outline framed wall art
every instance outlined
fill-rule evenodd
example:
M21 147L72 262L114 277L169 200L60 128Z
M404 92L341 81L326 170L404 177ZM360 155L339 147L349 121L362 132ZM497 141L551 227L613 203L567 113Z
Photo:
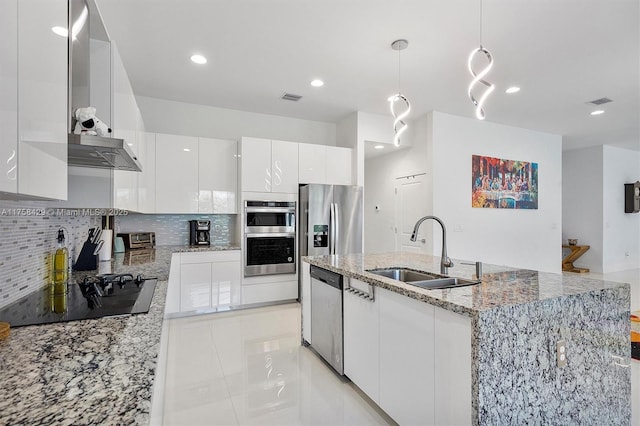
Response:
M492 157L472 155L472 207L479 208L526 209L538 209L538 163L524 161L504 159Z

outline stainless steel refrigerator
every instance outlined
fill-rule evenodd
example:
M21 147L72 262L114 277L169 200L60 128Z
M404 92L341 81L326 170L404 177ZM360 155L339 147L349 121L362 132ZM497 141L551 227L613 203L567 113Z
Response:
M299 256L362 253L363 243L363 196L362 187L335 185L308 184L300 187L299 200Z
M363 243L363 193L361 187L349 186L308 184L300 187L299 200L299 255L304 256L362 253ZM343 281L342 276L312 266L310 274L310 299L309 303L311 332L310 345L323 358L341 375L344 374L343 353ZM302 273L300 279L302 284ZM305 301L301 299L304 306Z

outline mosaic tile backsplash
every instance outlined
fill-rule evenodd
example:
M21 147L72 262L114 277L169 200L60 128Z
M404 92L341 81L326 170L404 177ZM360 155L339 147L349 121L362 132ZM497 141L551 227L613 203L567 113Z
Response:
M22 202L0 201L0 308L48 284L50 258L57 246L57 230L62 227L65 231L66 242L70 255L70 259L75 259L83 243L87 237L89 228L100 225L101 218L97 216L84 215L79 211L64 211L46 208L44 204L35 202L26 203Z
M57 232L60 227L64 229L71 262L75 260L87 237L89 228L102 225L102 216L92 215L90 210L76 209L58 209L47 207L47 202L34 201L24 202L0 200L0 308L5 306L42 287L48 283L50 258L57 246ZM160 246L189 245L189 220L204 219L212 221L211 244L221 246L235 243L237 215L154 215L130 214L115 218L115 232L152 231L156 233L156 244Z
M228 245L235 242L236 234L236 215L213 215L191 214L158 215L136 214L131 213L125 216L119 216L115 218L115 233L136 232L156 232L156 246L183 245L189 245L189 220L211 220L211 245Z

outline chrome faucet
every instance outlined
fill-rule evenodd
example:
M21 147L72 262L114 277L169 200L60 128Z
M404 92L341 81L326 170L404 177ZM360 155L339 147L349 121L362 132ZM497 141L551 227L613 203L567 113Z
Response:
M450 258L447 256L446 239L446 228L442 220L435 216L424 216L417 221L414 227L410 240L414 243L416 241L419 227L424 221L428 219L432 219L439 223L442 229L442 243L441 266L441 274L446 275L449 267L453 267L454 265Z

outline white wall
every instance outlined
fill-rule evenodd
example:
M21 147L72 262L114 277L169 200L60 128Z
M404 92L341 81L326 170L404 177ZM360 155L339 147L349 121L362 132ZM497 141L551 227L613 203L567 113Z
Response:
M562 177L562 157L560 136L435 112L433 112L432 169L426 172L433 174L433 213L444 221L448 229L448 248L450 257L555 272L561 271ZM471 165L472 154L539 163L539 209L533 210L484 209L471 207ZM440 253L441 236L438 231L433 235L434 253ZM449 272L455 274L455 268Z
M336 124L314 121L206 106L139 96L137 100L147 131L152 132L237 140L244 136L336 146Z
M357 130L356 135L356 184L360 186L364 185L365 179L364 175L365 171L365 144L367 141L380 143L391 144L394 136L393 125L393 119L391 115L384 115L368 113L358 111L356 114Z
M589 245L590 249L574 265L589 268L592 272L606 273L640 268L640 214L624 214L624 184L634 182L640 179L640 152L612 146L598 146L583 149L564 151L563 159L563 242L568 238L579 238L579 244Z
M386 127L381 128L372 123L370 116L368 121L364 122L365 128L371 130L367 135L366 141L388 143L392 152L365 160L364 171L364 209L365 253L375 253L391 251L395 251L395 206L396 200L395 187L398 178L410 175L428 172L428 157L427 153L430 130L430 116L424 116L408 122L408 128L400 149L395 150L391 140L376 136L388 131ZM430 192L425 192L424 196L428 199L429 210L423 214L429 214L432 208L431 202L432 197ZM432 241L428 239L425 249L430 253ZM380 211L375 211L375 205L380 206ZM426 187L431 188L428 177ZM383 124L389 124L386 119ZM376 134L375 128L379 129Z
M603 256L602 260L603 272L619 271L631 269L640 268L640 213L624 213L624 184L640 181L640 152L636 151L608 146L603 146L603 160L604 168L602 185L604 189L602 193L603 225Z
M577 239L579 245L589 245L590 249L575 262L575 266L588 268L594 272L603 272L603 198L603 146L597 146L583 149L564 151L563 155L562 214L562 240L565 245L568 238Z
M358 140L357 136L358 132L358 113L355 112L345 117L336 124L336 146L354 149L353 150L351 165L352 168L351 173L352 174L351 181L361 186L362 182L358 183L358 166L359 162L358 147Z

